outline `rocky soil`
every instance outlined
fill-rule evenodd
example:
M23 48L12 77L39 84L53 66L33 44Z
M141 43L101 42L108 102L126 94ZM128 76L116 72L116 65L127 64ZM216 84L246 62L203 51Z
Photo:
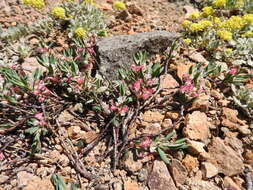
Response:
M0 190L13 190L17 189L32 190L36 189L45 190L51 190L55 189L51 179L52 173L57 173L62 176L68 185L67 189L71 189L71 182L80 185L77 189L98 190L164 190L169 189L178 190L252 190L253 166L253 121L233 104L231 99L225 97L221 91L212 87L212 85L207 83L205 91L190 107L174 110L160 108L155 106L161 99L173 93L171 89L156 95L154 103L147 110L143 110L137 117L136 122L129 128L129 139L137 138L144 134L151 136L156 134L165 129L169 131L177 130L178 136L187 138L188 149L172 151L168 155L171 163L166 164L154 153L141 158L136 155L135 148L129 145L128 152L119 160L119 166L116 170L112 170L112 162L110 146L112 142L108 142L106 137L101 141L90 151L86 151L88 146L99 138L99 122L92 120L92 114L88 113L84 118L74 114L78 108L78 104L61 111L56 118L61 126L59 130L59 135L45 139L41 153L30 157L30 141L16 132L12 133L0 132ZM111 0L96 0L98 4L104 12L110 35L109 45L105 42L108 38L103 39L99 43L100 50L114 43L118 43L119 38L129 38L129 36L113 37L121 34L130 35L143 32L154 32L158 37L157 47L163 49L163 44L158 41L164 38L159 36L160 31L177 32L181 30L180 24L184 18L185 14L194 10L193 5L185 2L170 2L166 0L126 0L127 10L115 13L113 9ZM199 52L185 47L175 54L175 57L169 68L169 72L160 77L160 88L177 88L180 84L184 73L188 73L189 66L206 61L205 57ZM3 29L11 26L15 26L19 23L29 23L41 17L44 13L39 13L30 9L21 9L17 0L1 0L0 5L0 24ZM130 54L136 51L134 43L139 43L132 35L130 41L123 46L129 48ZM26 62L28 70L34 70L39 65L34 58L30 57ZM117 61L128 62L131 56L122 59L118 53ZM99 54L101 59L107 56L108 50ZM162 59L158 52L154 52L154 59ZM248 84L249 88L253 88L253 81L249 80ZM121 46L113 51L122 52ZM84 145L78 145L79 140L83 140ZM174 33L173 39L178 36ZM138 40L143 39L137 36Z

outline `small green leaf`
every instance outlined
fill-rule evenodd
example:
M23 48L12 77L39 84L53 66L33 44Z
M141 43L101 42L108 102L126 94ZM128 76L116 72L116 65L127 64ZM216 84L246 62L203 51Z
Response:
M170 162L165 153L162 149L158 147L157 149L160 156L163 161L167 164L171 163Z
M52 183L54 184L55 190L67 190L67 187L65 182L63 178L60 176L56 174L53 174L51 178Z

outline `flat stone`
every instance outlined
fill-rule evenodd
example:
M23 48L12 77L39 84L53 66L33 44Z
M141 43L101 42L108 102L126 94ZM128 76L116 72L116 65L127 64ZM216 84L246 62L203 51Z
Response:
M203 162L201 163L202 165L202 171L204 175L205 178L211 178L217 175L218 173L218 169L211 163L207 162Z
M188 154L187 154L185 158L182 160L182 164L186 167L186 169L190 172L194 169L199 166L199 163L197 158L192 156Z
M100 71L108 77L108 78L113 79L117 78L116 71L123 66L129 66L134 64L133 56L140 51L147 51L151 55L157 54L164 51L171 45L172 41L179 37L179 34L175 33L172 33L164 31L156 31L154 32L150 32L140 33L132 35L121 35L109 37L104 38L98 41L96 51L98 56L99 66Z
M176 89L172 89L179 86L178 82L174 79L172 75L168 74L160 76L160 88L163 89L164 89L162 93L162 95L166 95L172 93L173 91L174 93Z
M32 174L25 171L21 171L17 173L17 184L19 188L22 188L26 186L30 181L40 179L40 178Z
M137 172L138 171L142 168L142 162L141 164L140 160L134 160L134 158L132 157L134 157L132 152L129 152L128 154L128 158L123 162L124 166L128 172L133 173Z
M188 140L187 143L188 147L188 151L193 154L196 155L197 155L201 153L206 153L205 148L204 150L205 145L204 143L196 141L190 140Z
M140 190L138 183L134 181L128 180L124 182L124 190Z
M172 159L170 166L169 164L170 171L175 182L178 187L179 184L183 185L185 182L188 174L187 170L183 164L178 160L176 159Z
M164 190L169 188L171 190L177 190L177 189L169 172L167 168L165 163L162 161L155 160L154 163L152 171L149 178L148 185L150 189L151 190Z
M205 143L208 143L210 135L210 131L211 123L209 122L207 117L206 114L199 111L195 111L191 114L189 114L186 116L185 123L186 127L183 130L184 135L190 139L193 140L200 140Z
M223 140L218 137L214 137L208 147L208 151L210 155L211 159L210 162L213 163L218 169L220 174L221 173L222 173L227 176L232 176L238 174L240 174L243 170L243 163L242 159L238 156L238 152L234 151L230 146L226 145L225 144Z
M233 179L227 176L225 176L224 181L224 185L225 189L226 189L230 190L228 189L235 190L241 190L241 188L232 180Z

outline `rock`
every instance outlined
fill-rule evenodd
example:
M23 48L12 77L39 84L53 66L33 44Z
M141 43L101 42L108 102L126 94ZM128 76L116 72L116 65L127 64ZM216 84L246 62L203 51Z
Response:
M134 4L131 4L126 7L128 7L128 11L132 14L138 15L139 16L143 16L143 14L144 16L143 11L138 5Z
M217 99L218 100L222 99L224 95L216 90L211 90L211 93L210 91L211 96Z
M201 94L200 94L196 101L195 100L192 104L192 107L189 109L194 110L198 109L201 110L203 112L207 112L209 108L210 104L209 99L210 101L210 97L209 95Z
M204 175L205 178L211 178L217 175L218 173L218 169L211 163L207 162L203 162L201 163L202 165L202 171Z
M22 67L27 75L28 75L31 80L32 80L32 74L37 68L41 70L42 72L46 71L46 68L44 67L40 64L38 62L36 58L37 57L27 57L26 59L25 57L24 64L23 62Z
M166 112L165 116L168 118L169 118L175 121L176 120L179 118L179 113L177 112L173 112L169 111L171 112Z
M128 157L123 163L126 170L131 173L134 173L138 171L142 168L142 162L141 164L140 160L134 160L134 158L132 157L134 157L132 152L130 150L128 156Z
M138 176L138 180L141 182L143 182L147 180L148 176L148 170L144 168L142 168L139 172L137 178Z
M154 163L152 171L149 177L148 184L150 190L164 190L170 188L170 190L177 190L177 189L169 172L167 168L165 163L162 161L155 160Z
M190 14L195 12L199 12L197 8L196 10L193 6L188 5L184 5L186 6L183 6L183 9L186 15L185 17L188 18Z
M69 137L73 139L77 138L77 135L80 134L81 130L80 126L70 126L67 130Z
M253 166L253 151L248 149L247 148L243 154L243 156L247 163L252 164Z
M51 151L49 154L49 158L54 162L58 162L56 161L60 160L61 156L60 152L56 150Z
M144 114L141 114L141 125L145 127L149 126L152 123L156 123L161 124L164 118L164 115L163 115L159 112L146 111Z
M105 184L101 184L97 185L93 188L96 190L108 190L109 188L109 186Z
M192 156L188 154L187 154L185 158L182 160L182 164L186 167L186 169L190 172L197 167L198 167L199 163L197 158Z
M80 134L81 139L85 140L84 141L84 143L89 144L96 139L99 135L100 134L98 134L94 131L87 131L89 132L84 132L81 136Z
M246 122L241 120L237 118L238 112L237 110L233 110L229 108L223 107L222 110L222 125L226 127L227 127L232 130L236 130L240 128L241 126L245 126L246 124Z
M187 183L191 190L220 190L220 188L218 187L212 182L201 180L197 180L193 178L189 178L191 179L187 179Z
M4 183L5 181L9 179L9 177L5 175L2 175L1 173L0 178L0 184Z
M217 167L219 171L227 176L231 176L234 175L239 174L242 172L243 168L243 163L242 159L238 156L238 152L234 151L230 146L225 145L224 141L218 137L214 137L208 147L208 151L212 159L209 161L212 163Z
M132 181L128 180L124 182L124 190L140 190L138 183L134 181Z
M206 153L205 149L204 148L205 144L201 142L190 140L188 140L187 143L188 147L188 151L193 154L195 155L199 155L201 153Z
M201 53L197 52L190 52L188 55L190 59L198 63L206 63L207 61L203 56Z
M120 12L116 17L116 19L120 19L126 21L127 21L131 20L132 16L127 10L124 10Z
M36 189L45 190L54 190L54 187L50 180L50 177L46 177L48 178L41 179L37 178L39 179L34 179L30 181L29 181L28 185L24 188L22 189L25 190L32 190Z
M225 176L224 181L224 188L230 190L230 189L233 190L241 190L241 188L232 180L233 179L227 176Z
M127 66L125 65L131 66L130 65L134 64L133 57L138 51L148 51L152 55L157 53L162 52L167 49L167 48L172 42L174 40L179 36L179 34L162 31L158 31L154 32L150 32L140 33L132 35L123 35L108 37L102 39L98 41L96 51L98 55L99 67L100 71L105 74L109 79L114 79L118 77L114 74L122 65Z
M164 75L161 75L160 78L160 88L163 89L164 89L162 93L162 95L167 95L176 91L178 89L172 89L179 86L178 82L174 79L172 75L168 74Z
M243 144L241 140L240 140L235 136L227 136L224 140L224 142L225 144L230 146L237 154L241 159L243 159L242 156L243 150L244 152L243 148Z
M157 123L150 123L152 124L147 124L145 127L145 129L141 131L143 134L148 134L153 135L159 133L161 130L161 124Z
M68 157L64 154L61 154L59 160L59 164L64 167L68 166L69 162L69 161Z
M183 164L178 160L176 159L172 159L170 166L169 164L170 172L171 173L175 183L176 183L177 187L180 183L182 185L184 184L188 174L187 170Z
M207 117L206 114L199 111L195 111L191 114L189 114L186 116L185 123L186 127L183 130L184 135L190 139L193 140L200 140L203 142L208 143L209 138L210 136L210 132L209 128L211 127L211 123L209 122Z
M67 124L71 122L72 119L73 121L74 117L74 116L69 113L69 112L65 110L66 111L61 112L59 116L58 115L58 120L60 124Z
M40 180L40 178L32 174L25 171L21 171L17 173L17 184L18 188L22 188L28 185L29 182L33 180Z
M113 190L123 190L123 185L119 182L114 182L113 185Z
M190 63L186 64L180 63L179 64L178 63L176 67L177 73L177 75L182 81L183 75L190 73L189 72L190 67L194 64Z

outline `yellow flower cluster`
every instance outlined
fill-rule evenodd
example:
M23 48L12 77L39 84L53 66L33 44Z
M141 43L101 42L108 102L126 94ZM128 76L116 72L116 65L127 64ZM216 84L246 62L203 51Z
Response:
M184 42L187 46L188 45L193 41L191 39L187 38L183 40L183 44Z
M197 23L194 23L189 26L189 30L192 32L197 32L202 31L207 28L211 26L212 26L212 22L208 20L202 20Z
M88 35L87 34L86 30L82 27L78 27L74 32L75 35L80 38L84 38Z
M33 6L32 7L37 9L41 9L45 7L45 3L44 0L22 0L22 4L29 6Z
M205 7L202 9L202 15L203 17L207 17L213 14L213 8L209 6Z
M218 8L226 6L227 0L214 0L212 3L213 6Z
M246 32L240 36L244 37L253 37L253 31L248 31Z
M224 30L219 30L216 32L217 36L219 36L222 40L227 41L231 41L232 39L232 33L228 31Z
M94 0L84 0L82 4L83 5L87 4L94 5Z
M189 28L189 26L190 26L192 22L191 22L188 20L184 20L182 24L183 27L185 28Z
M253 25L253 14L245 14L243 17L243 19L247 24L252 25Z
M221 27L227 29L225 30L235 31L240 30L245 26L245 22L243 18L239 16L231 16L228 20L224 21L221 25Z
M196 12L194 12L190 14L189 17L190 19L194 20L199 18L200 17L200 13Z
M243 6L244 4L244 0L237 0L235 6L237 8L239 8Z
M126 6L123 2L119 1L115 1L113 5L114 5L115 9L119 10L123 10L126 9Z
M225 51L226 54L229 54L233 53L233 49L231 48L226 48Z
M51 13L53 17L58 19L62 19L66 18L66 16L65 9L61 7L54 7L51 12Z

